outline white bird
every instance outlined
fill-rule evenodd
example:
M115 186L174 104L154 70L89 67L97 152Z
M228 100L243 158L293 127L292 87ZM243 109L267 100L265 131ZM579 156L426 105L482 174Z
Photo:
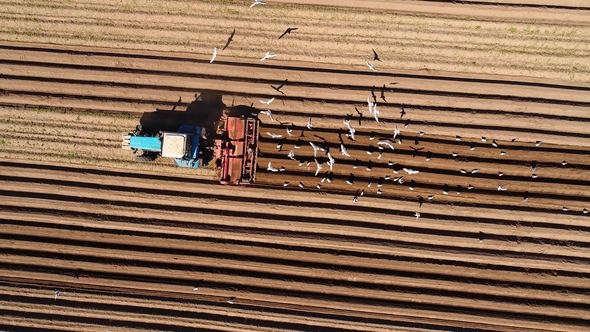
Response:
M456 141L461 141L462 138L460 138L462 137L457 135L456 137Z
M294 153L294 151L292 150L288 153L287 157L290 159L295 160Z
M287 187L288 186L290 182L286 181L285 181L283 185L285 187Z
M461 169L460 172L464 174L466 174L466 170L465 169Z
M347 150L343 144L341 144L341 151L342 155L349 157L350 157L350 155Z
M409 174L410 175L417 174L420 172L412 169L407 168L403 168L403 170Z
M480 170L476 168L477 169L474 169L470 172L473 174L478 173Z
M538 175L534 173L532 175L533 180L534 179L538 178Z
M420 217L420 213L419 212L415 212L415 215L414 215L416 218L417 221Z
M307 128L310 130L311 130L313 126L312 124L312 120L310 117L307 124Z
M376 193L380 195L382 194L382 193L381 189L378 189Z
M334 163L335 163L335 159L333 158L329 152L327 154L329 161L327 163L330 167L330 171L332 171Z
M271 163L270 160L267 167L267 170L274 172L278 172L278 169L274 168Z
M425 133L426 132L420 131L419 135L422 136L426 135L425 134Z
M378 145L385 145L389 147L390 149L394 150L394 147L391 141L387 140L380 140L378 143Z
M356 131L351 125L349 119L344 119L344 124L348 127L349 131L349 133L348 137L349 137L353 140L355 139L354 135Z
M486 137L483 137L482 135L481 140L483 142L487 142L487 141Z
M217 49L215 46L214 51L212 57L210 61L211 64L215 59L217 54Z
M314 157L317 157L317 153L320 149L317 145L312 142L309 142L309 143L313 149L314 151Z
M274 123L274 118L273 118L271 110L266 110L268 111L261 111L258 113L268 115L272 123L273 121Z
M302 188L304 188L305 187L303 183L300 181L299 183L299 187Z
M379 112L377 108L377 104L375 103L373 107L373 111L374 117L377 123L378 121L379 123L378 115L379 117Z
M370 97L368 97L367 100L369 111L370 114L374 113L373 112L373 108L374 104L370 99Z
M316 187L318 190L321 189L321 185L319 184L320 183L316 184Z
M500 154L502 156L506 155L506 152L505 151L501 151Z
M500 176L500 177L504 175L504 173L502 172L498 172L498 176Z
M538 140L540 141L536 141L535 144L536 146L540 146L542 143L542 141Z
M498 146L495 140L492 141L492 146L496 147L497 149Z
M271 138L275 139L280 138L284 137L283 136L279 134L275 134L270 132L267 132L267 136L268 134Z
M370 63L367 61L366 60L366 64L372 71L376 72L378 71L374 66L374 65Z
M498 185L497 188L498 191L505 191L508 189L504 186Z
M268 59L273 58L277 56L276 54L273 54L269 52L266 52L266 53L263 58L260 59L260 61L265 61L263 60Z
M428 198L428 200L433 200L434 199L434 195L429 195Z
M394 128L394 132L393 139L395 140L397 136L398 135L400 134L400 130L398 128L396 124Z
M457 157L459 155L455 152L453 152L452 155L453 157Z
M562 163L563 166L567 165L567 161L563 160Z
M292 129L291 129L287 127L286 130L287 134L291 137L295 135L292 133Z
M227 303L232 304L234 304L233 299L234 301L235 297L231 297L227 302Z
M585 208L584 207L583 212L584 214L588 214L588 210Z
M377 159L381 159L382 157L382 153L381 151L378 155Z
M564 206L562 208L563 211L568 211L568 208Z
M269 105L275 100L275 97L272 98L267 100L259 100L261 103Z
M266 5L266 3L261 1L262 0L255 0L255 2L249 7L251 8L255 6L256 5Z
M474 188L471 184L468 184L468 185L467 189L470 190Z
M54 301L55 300L56 300L59 295L61 294L60 290L56 290L55 293Z

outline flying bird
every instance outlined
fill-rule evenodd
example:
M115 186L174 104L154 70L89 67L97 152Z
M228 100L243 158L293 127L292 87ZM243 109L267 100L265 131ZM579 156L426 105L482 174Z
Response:
M296 160L294 156L294 151L291 150L288 154L287 156L289 159Z
M282 93L284 95L285 93L284 92L280 90L285 84L288 80L289 79L285 79L285 81L284 81L277 87L276 87L272 85L271 86L272 88L278 92Z
M333 158L329 152L327 152L327 156L329 160L327 163L330 167L330 171L332 171L334 163L335 163L335 159Z
M288 128L286 128L286 130L287 134L291 137L295 135L292 133L292 129Z
M373 107L373 111L374 117L377 123L378 121L379 123L378 115L379 117L379 112L377 108L377 104L375 103Z
M390 149L394 150L394 147L391 141L387 140L380 140L378 143L379 146L384 145L388 146Z
M318 162L318 161L315 157L314 160L316 164L316 169L315 176L319 175L318 174L322 169L322 164Z
M267 59L273 58L277 56L276 54L273 54L269 52L265 52L267 53L259 60L262 61L263 61Z
M272 98L267 100L259 100L261 103L269 105L275 100L275 97Z
M57 298L61 293L61 291L60 290L56 290L55 293L55 295L54 300L58 299Z
M400 130L398 129L397 124L396 124L394 128L394 132L393 139L395 140L396 137L400 134Z
M236 297L230 297L230 298L227 302L227 303L232 304L234 304L234 301Z
M222 49L223 50L225 50L230 44L233 40L234 35L235 35L236 30L235 27L232 33L228 39L225 45Z
M417 174L420 172L412 169L407 168L403 168L403 170L409 174L410 175Z
M317 157L317 153L320 149L320 147L319 147L315 144L313 142L309 142L309 143L313 149L314 151L314 158Z
M280 39L287 34L290 34L292 31L297 30L299 29L297 28L290 28L290 27L286 29L285 32L284 32L280 35L278 39Z
M347 150L343 144L341 144L341 148L340 150L342 154L343 155L349 157L350 157L350 155Z
M271 138L275 139L280 138L284 137L283 136L279 134L275 134L270 132L267 132L267 136L268 134Z
M266 5L266 3L260 0L255 0L255 2L249 7L251 8L257 5Z
M269 110L265 111L261 111L258 113L268 115L272 123L273 121L274 123L274 117L273 119L272 112Z
M498 191L505 191L508 189L504 186L498 185L497 188Z
M307 124L307 129L311 130L313 126L312 124L312 120L310 117Z
M269 162L267 167L267 171L268 170L272 172L278 172L279 170L273 167L270 161Z
M416 219L417 221L420 217L420 213L419 212L415 212L414 217L415 215Z
M374 56L373 62L374 61L381 61L381 60L378 55L376 51L373 49L372 49Z
M214 51L212 57L210 61L211 64L215 59L217 54L217 49L215 46Z
M378 71L374 66L374 65L370 63L367 61L366 60L366 64L372 71L376 72Z
M374 102L371 102L370 97L368 97L367 100L368 105L369 109L369 113L372 114L373 110Z

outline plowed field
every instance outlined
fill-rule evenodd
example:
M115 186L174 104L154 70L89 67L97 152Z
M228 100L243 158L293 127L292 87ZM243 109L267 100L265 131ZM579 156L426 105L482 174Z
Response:
M299 0L270 2L250 9L248 3L204 2L29 1L24 4L5 2L0 9L0 215L0 330L21 331L590 331L590 213L590 161L589 8L577 1L503 1L503 5L489 5L489 1L466 1L462 4L439 1L342 1L337 8ZM143 114L158 109L183 110L199 103L213 91L225 105L252 105L261 110L272 110L274 121L261 113L259 168L255 186L229 188L217 184L210 167L194 170L175 168L167 159L151 164L136 163L130 151L121 149L121 134L133 129ZM363 64L372 57L374 47L384 61L373 61L379 72L373 72ZM378 123L367 107L374 89L379 112ZM220 50L234 27L239 32L227 50ZM312 143L323 148L316 156L323 169L317 174ZM277 37L288 26L301 28L278 41ZM354 141L348 137L347 118L356 131ZM284 95L270 88L286 80ZM269 50L278 54L275 59L258 60ZM329 171L327 151L334 158L333 175ZM212 48L218 47L218 58L210 64ZM268 107L258 101L276 97ZM268 163L285 171L267 170ZM393 148L377 143L389 140ZM352 198L364 190L357 203ZM340 153L343 144L350 156Z

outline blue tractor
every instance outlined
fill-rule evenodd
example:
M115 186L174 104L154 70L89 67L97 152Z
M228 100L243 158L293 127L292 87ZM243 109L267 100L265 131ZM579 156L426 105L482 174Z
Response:
M182 125L177 132L158 132L154 134L149 134L143 133L140 125L132 132L123 135L122 149L131 149L135 153L142 152L135 158L139 162L151 162L155 160L159 157L168 158L173 158L178 167L198 168L202 163L202 153L200 150L201 139L206 139L206 130L201 127L189 125Z

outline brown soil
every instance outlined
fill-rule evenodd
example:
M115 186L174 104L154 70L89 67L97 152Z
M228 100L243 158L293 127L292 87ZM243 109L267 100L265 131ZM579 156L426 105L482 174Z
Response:
M462 331L590 331L590 256L588 247L590 196L588 48L588 9L578 1L503 1L504 6L489 6L478 0L460 4L414 1L341 2L341 8L325 7L328 2L278 1L250 9L247 4L113 1L6 3L1 10L0 41L0 294L0 330L125 331ZM219 95L224 106L253 104L260 110L272 109L276 122L261 114L259 169L255 186L235 188L218 185L210 169L184 170L165 160L152 164L137 164L131 152L120 149L120 135L136 127L144 113L161 109L181 112ZM392 19L399 28L378 36L392 41L376 74L362 66L376 40L366 40L390 23ZM335 160L333 182L321 181L329 167L324 151L317 155L324 168L317 178L310 141L328 147ZM209 49L223 42L229 25L244 33L210 65ZM378 138L391 138L397 124L404 142L379 151ZM366 100L374 85L381 121L377 122L368 111ZM278 30L297 25L302 29L282 40L269 42ZM255 58L276 46L282 56L262 62ZM356 130L356 141L345 138L347 114ZM289 78L282 96L269 87ZM277 98L267 109L259 100L273 97ZM364 189L364 195L355 205L353 193ZM351 157L339 153L341 138ZM263 18L268 24L261 30L254 21ZM266 171L268 162L285 172ZM266 132L282 134L284 139L271 139ZM378 98L384 83L387 102ZM531 178L533 161L537 161L536 179ZM478 47L457 46L467 39ZM402 175L406 181L401 185L392 180ZM347 184L351 171L355 176L354 185ZM402 167L421 171L412 176ZM391 176L378 188L379 177ZM398 48L400 41L417 43ZM360 123L355 107L365 116ZM401 105L408 113L400 120ZM304 128L311 117L313 130ZM297 160L286 158L292 149ZM424 62L431 70L418 70Z

